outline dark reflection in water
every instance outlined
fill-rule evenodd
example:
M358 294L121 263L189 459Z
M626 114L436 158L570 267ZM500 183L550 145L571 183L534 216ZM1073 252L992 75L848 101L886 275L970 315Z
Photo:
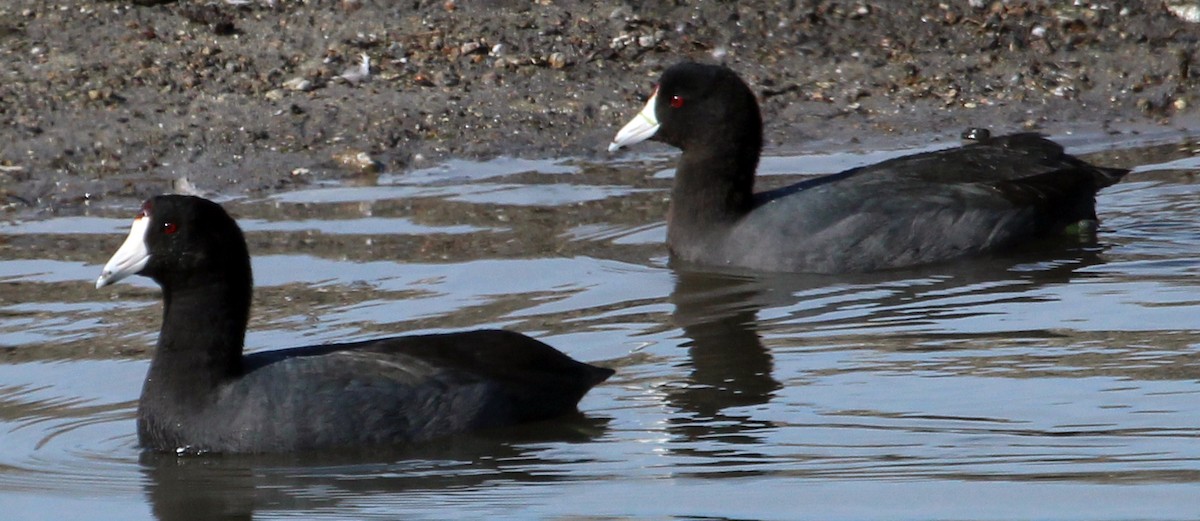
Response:
M562 443L573 444L589 443L605 434L609 419L576 414L565 418L454 437L421 445L354 451L329 451L312 453L244 456L219 455L180 458L172 454L143 453L139 461L147 478L145 490L155 516L158 520L250 520L256 512L295 512L336 509L346 500L362 501L364 497L378 496L378 503L387 504L386 496L410 492L470 489L505 483L547 483L571 479L571 469L590 464L586 460L547 455L548 448Z
M676 285L670 300L675 306L673 319L687 337L689 375L668 391L668 402L684 413L670 418L671 431L682 440L703 440L745 445L760 442L755 433L776 426L753 418L753 411L730 412L734 409L766 404L784 386L775 374L772 352L762 343L758 313L763 309L787 307L802 301L809 294L845 286L847 293L861 293L863 288L888 286L890 292L883 296L874 293L866 300L875 310L870 319L890 323L927 318L929 307L915 317L906 316L905 308L930 298L931 288L938 296L966 287L973 298L996 294L994 302L1026 299L1029 292L1039 286L1065 283L1080 275L1079 269L1103 263L1102 248L1094 240L1049 242L1004 255L912 269L867 274L817 275L735 271L675 265ZM695 445L678 446L677 451L697 455ZM705 455L716 456L725 449L710 445ZM804 311L813 315L829 312L827 308L817 307ZM837 320L822 320L812 327L830 327ZM947 313L979 313L971 310L947 309ZM846 320L861 325L861 316ZM848 302L838 301L828 306L845 306ZM784 318L787 323L797 321L795 315ZM935 306L954 306L950 302Z
M747 415L728 415L723 412L726 408L766 404L781 385L773 376L773 357L761 342L756 323L759 297L764 289L754 277L686 271L679 271L671 301L676 307L672 318L690 340L684 344L688 349L691 371L686 381L673 388L668 400L676 407L692 414L673 417L678 430L689 438L702 437L735 441L734 436L766 426L754 423Z

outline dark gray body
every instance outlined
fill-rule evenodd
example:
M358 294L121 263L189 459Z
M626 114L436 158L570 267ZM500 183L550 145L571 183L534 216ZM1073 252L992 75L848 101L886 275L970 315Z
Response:
M591 386L607 378L613 371L577 362L539 341L508 331L493 330L439 335L404 337L359 343L259 353L244 356L245 374L224 381L211 393L201 393L172 384L159 385L153 367L140 400L138 430L142 445L155 450L197 452L274 452L421 442L452 434L549 418L575 410L576 403Z
M1001 250L1063 231L1067 225L1095 220L1094 195L1099 189L1118 181L1126 171L1094 167L1064 153L1059 145L1033 134L1018 134L958 148L904 157L755 195L753 209L730 222L710 222L671 238L670 247L677 258L687 262L775 271L827 273L870 271L919 265ZM671 223L686 228L688 223Z

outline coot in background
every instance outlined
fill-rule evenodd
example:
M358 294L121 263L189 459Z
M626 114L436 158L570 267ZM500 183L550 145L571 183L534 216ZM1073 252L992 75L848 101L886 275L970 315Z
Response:
M1095 227L1095 192L1118 181L1128 170L1096 167L1064 153L1062 147L1037 135L1027 133L987 139L963 147L906 156L758 194L752 188L762 145L762 121L754 93L731 69L720 66L683 62L664 71L654 96L614 139L609 151L650 138L682 149L675 176L668 218L668 246L676 259L696 264L764 270L825 273L862 272L919 265L1000 250L1063 232L1069 226L1083 222Z

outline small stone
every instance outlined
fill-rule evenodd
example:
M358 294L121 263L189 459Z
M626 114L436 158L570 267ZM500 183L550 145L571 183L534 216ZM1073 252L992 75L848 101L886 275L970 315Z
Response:
M338 77L354 85L355 85L370 78L370 58L366 53L362 53L360 63L347 69Z
M362 173L376 173L380 171L382 166L379 162L373 159L367 152L359 151L347 151L334 154L333 159L348 169Z
M963 131L960 138L966 143L987 141L991 136L990 130L985 128L975 127L970 127Z
M1200 2L1179 0L1176 0L1167 2L1166 9L1172 14L1186 22L1193 23L1200 23Z
M178 177L173 184L174 193L182 195L202 196L206 195L200 190L185 177Z
M453 87L459 85L461 82L461 77L457 74L451 71L444 72L441 72L436 75L437 80L437 84L448 87Z
M268 100L273 101L280 101L285 97L285 93L283 89L273 89L265 93L264 97Z
M567 60L565 54L560 52L556 52L551 54L548 58L548 63L551 68L556 69L560 69L564 68L567 64Z
M435 84L426 73L418 72L413 77L413 82L419 86L430 87L435 86Z
M281 85L285 88L296 91L307 92L314 89L313 83L309 80L301 77L297 77L286 81Z

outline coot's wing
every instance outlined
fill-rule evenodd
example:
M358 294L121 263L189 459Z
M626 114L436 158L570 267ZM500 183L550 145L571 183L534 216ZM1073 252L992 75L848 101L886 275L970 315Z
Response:
M1014 182L1059 171L1072 175L1091 177L1096 190L1117 182L1127 170L1095 167L1065 152L1060 145L1035 133L1022 133L994 138L964 146L899 157L854 170L854 176L890 177L910 182L919 181L940 184Z

